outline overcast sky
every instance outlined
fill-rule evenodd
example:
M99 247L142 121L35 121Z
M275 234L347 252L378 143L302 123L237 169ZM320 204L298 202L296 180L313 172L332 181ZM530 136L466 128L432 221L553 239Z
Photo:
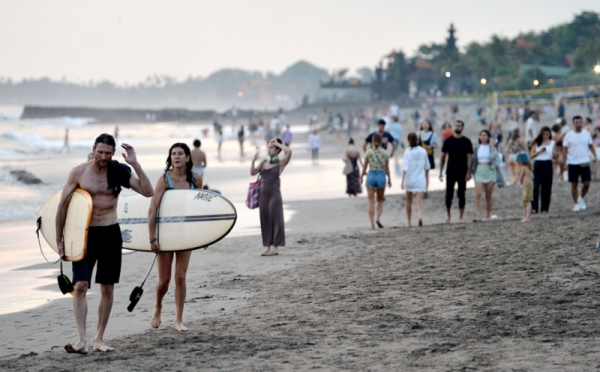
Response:
M122 84L142 82L148 75L163 74L181 79L207 75L222 68L237 68L279 73L294 62L303 59L329 70L344 68L373 67L383 55L394 49L402 49L411 56L420 44L427 42L444 42L449 24L454 21L460 47L472 41L485 41L493 34L512 37L523 31L546 29L550 26L571 21L574 15L584 10L600 11L600 0L506 0L494 1L468 0L422 0L414 1L394 0L261 0L108 0L96 1L62 0L0 0L0 76L16 79L47 76L52 78L78 82L106 79Z

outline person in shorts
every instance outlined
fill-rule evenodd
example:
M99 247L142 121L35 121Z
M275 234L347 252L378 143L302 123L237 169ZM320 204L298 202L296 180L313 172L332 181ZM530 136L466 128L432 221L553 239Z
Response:
M564 137L563 146L563 158L568 166L568 179L571 184L571 192L574 203L573 211L578 212L587 208L584 198L588 191L591 183L591 161L596 162L597 156L591 134L587 131L583 130L583 120L581 116L573 116L573 130L568 132ZM579 178L583 184L580 195L578 189ZM590 159L590 151L594 157Z
M375 229L375 221L380 229L384 227L380 222L380 218L383 210L384 196L386 184L386 175L387 177L387 186L391 188L391 180L389 166L389 156L387 152L381 148L382 141L382 137L379 133L375 133L372 138L371 148L365 153L365 160L361 175L360 183L362 184L366 173L367 177L366 184L368 195L368 213L371 224L371 229ZM375 220L375 195L377 198L377 206L376 208L377 216Z
M116 145L112 135L102 134L96 138L92 150L94 155L93 159L72 169L64 186L59 205L64 206L57 211L56 222L56 232L58 252L62 259L66 259L64 243L63 230L69 203L69 197L76 188L81 188L90 194L93 204L89 226L87 251L83 260L73 263L73 274L74 290L73 305L78 336L77 342L65 345L64 349L69 353L87 354L86 338L87 292L91 285L92 272L97 262L96 283L100 284L101 300L100 299L98 325L93 347L93 351L104 352L115 350L104 343L103 338L112 307L113 300L114 284L119 282L121 267L121 250L122 242L121 233L117 220L117 210L118 197L123 187L130 188L147 197L154 195L153 187L137 160L134 148L126 143L121 146L125 151L123 155L128 166L112 160ZM136 175L131 173L131 167L135 170Z

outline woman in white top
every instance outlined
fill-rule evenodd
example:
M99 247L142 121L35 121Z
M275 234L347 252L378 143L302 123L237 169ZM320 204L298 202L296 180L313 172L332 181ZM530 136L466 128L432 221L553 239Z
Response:
M416 133L409 133L408 138L409 148L405 151L403 159L403 168L401 189L406 190L406 209L408 222L408 226L411 227L411 219L413 194L416 195L418 218L418 226L422 226L422 203L423 195L426 189L427 184L426 173L430 168L430 164L426 150L418 144L418 139Z
M530 157L534 162L534 188L532 206L532 213L548 213L551 197L553 178L553 165L552 161L555 143L552 139L552 133L549 127L544 126L531 143ZM538 209L540 196L541 190L541 209Z
M475 182L476 204L477 220L482 220L482 196L485 191L486 207L486 220L489 220L491 216L492 200L492 195L494 187L497 181L497 172L496 168L499 163L499 159L495 141L488 130L482 130L479 135L479 144L474 150L472 166L472 172Z

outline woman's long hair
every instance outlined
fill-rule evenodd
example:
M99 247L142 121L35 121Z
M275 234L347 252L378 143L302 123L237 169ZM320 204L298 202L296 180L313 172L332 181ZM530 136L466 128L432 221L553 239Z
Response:
M191 185L194 183L193 174L193 163L191 159L191 152L187 144L183 143L175 143L170 147L167 158L166 163L165 173L173 168L171 157L172 150L175 148L179 148L183 149L185 154L190 159L186 163L186 170L185 168L187 182ZM163 176L166 182L167 182L166 177L167 176Z
M488 137L488 143L486 143L491 145L491 141L493 141L494 140L491 135L491 132L489 130L485 129L484 129L480 131L480 135L482 133L486 133ZM479 139L479 144L482 144L481 139Z
M519 128L515 128L512 132L511 139L511 141L515 141L519 139L520 137L520 130Z
M420 130L422 131L426 131L424 129L424 124L427 123L428 125L428 131L433 131L433 127L431 123L428 119L424 119L421 124L420 126Z
M530 144L532 145L535 143L538 147L542 144L543 140L543 134L544 132L548 132L549 137L550 141L552 138L552 134L551 129L547 126L543 126L545 127L542 127L536 137L532 140Z

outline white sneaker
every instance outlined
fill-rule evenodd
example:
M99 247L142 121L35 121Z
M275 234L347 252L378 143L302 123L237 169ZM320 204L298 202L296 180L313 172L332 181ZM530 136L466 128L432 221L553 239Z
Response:
M586 210L587 208L586 204L583 198L581 197L579 197L578 202L579 205L581 210Z
M579 212L580 210L580 204L575 204L573 208L573 212Z

